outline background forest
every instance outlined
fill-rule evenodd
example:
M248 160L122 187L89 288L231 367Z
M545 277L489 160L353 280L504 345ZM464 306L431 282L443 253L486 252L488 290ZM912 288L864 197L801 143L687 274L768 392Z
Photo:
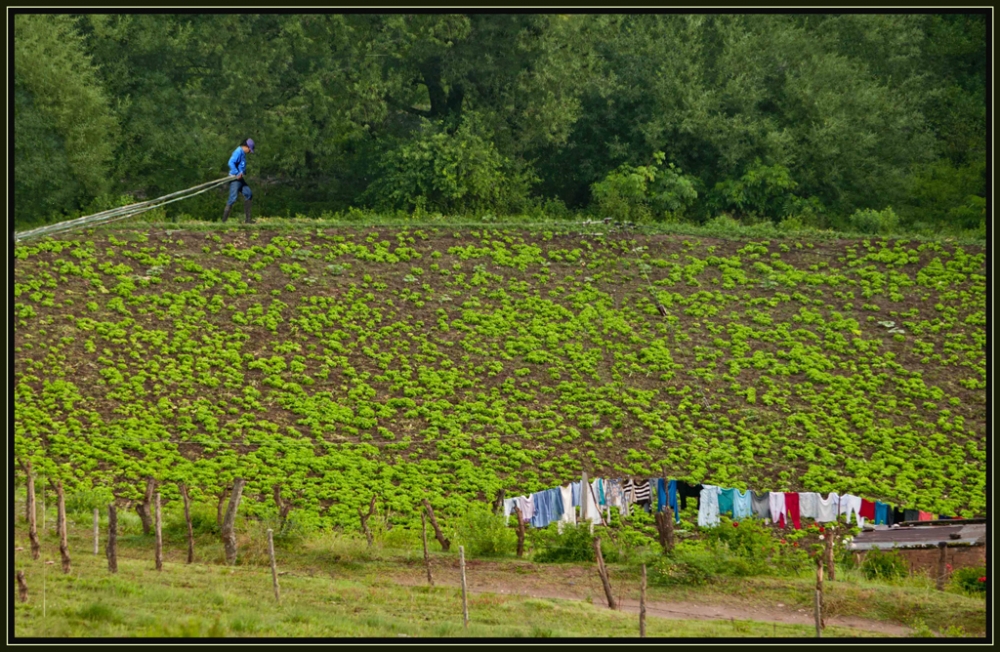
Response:
M68 15L22 14L14 16L14 218L18 229L177 191L225 175L228 155L247 136L258 143L248 168L258 215L314 216L356 208L387 212L565 217L581 211L643 221L702 223L718 216L875 233L984 231L986 210L986 14L609 15L475 14ZM218 220L222 190L174 205L173 213Z

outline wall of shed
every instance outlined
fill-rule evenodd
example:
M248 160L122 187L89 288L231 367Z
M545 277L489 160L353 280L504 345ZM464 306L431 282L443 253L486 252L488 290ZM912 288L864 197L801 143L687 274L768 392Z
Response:
M900 549L896 549L910 565L911 574L925 574L931 577L936 577L940 553L939 548ZM960 568L985 566L985 545L959 546L946 548L946 564L950 564L953 571ZM855 552L857 563L863 562L866 551Z

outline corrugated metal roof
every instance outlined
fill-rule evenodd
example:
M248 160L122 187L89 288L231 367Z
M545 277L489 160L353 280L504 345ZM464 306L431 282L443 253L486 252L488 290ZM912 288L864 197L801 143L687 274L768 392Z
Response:
M943 542L950 546L984 545L986 531L985 524L962 525L927 527L905 527L884 529L873 531L863 531L853 539L849 546L849 550L857 550L903 548L934 547Z

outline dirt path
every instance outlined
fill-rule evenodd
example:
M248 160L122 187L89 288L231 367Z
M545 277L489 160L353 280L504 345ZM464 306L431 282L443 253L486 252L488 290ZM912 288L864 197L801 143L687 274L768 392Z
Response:
M473 593L490 593L519 595L527 597L589 601L597 607L607 608L607 603L596 573L586 573L584 569L577 567L561 568L558 579L532 572L499 572L487 561L467 566L469 590ZM647 615L651 617L690 620L752 621L813 626L814 618L811 610L797 608L779 603L770 606L749 604L744 605L689 601L683 602L647 600ZM913 631L909 628L895 623L854 617L833 616L826 619L826 626L843 626L898 637L908 637ZM436 586L460 587L459 571L454 567L435 564L432 570ZM426 577L423 572L407 571L392 575L393 582L407 586L426 585ZM630 597L615 595L620 610L639 614L639 601Z

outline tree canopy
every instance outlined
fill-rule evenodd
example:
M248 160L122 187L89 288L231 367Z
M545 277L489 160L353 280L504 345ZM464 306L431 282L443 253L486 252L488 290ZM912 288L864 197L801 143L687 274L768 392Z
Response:
M389 14L142 14L17 14L14 33L15 220L19 225L53 219L100 204L111 196L153 197L224 175L229 152L248 135L258 143L248 171L262 212L273 215L314 214L356 206L400 210L523 212L552 201L577 209L613 210L607 190L639 168L684 181L684 206L643 198L645 218L705 220L724 213L739 219L805 219L828 225L863 210L893 209L905 223L974 228L985 220L986 84L986 14ZM207 194L173 210L214 215L220 198Z

